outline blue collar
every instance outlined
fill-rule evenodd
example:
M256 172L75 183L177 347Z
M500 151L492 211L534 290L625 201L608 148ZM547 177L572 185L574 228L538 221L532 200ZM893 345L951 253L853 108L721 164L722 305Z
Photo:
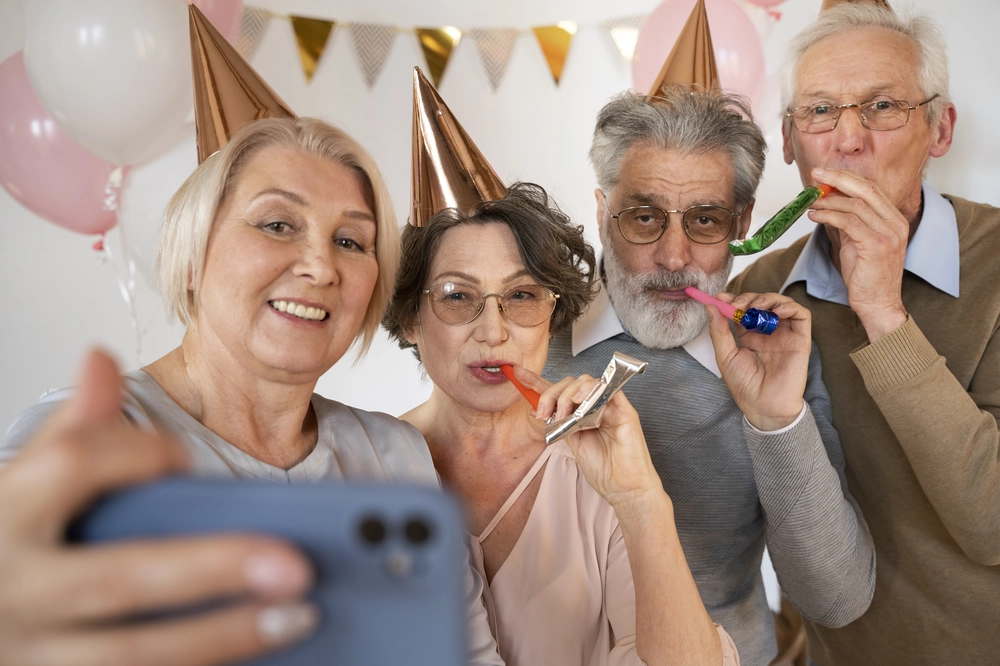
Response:
M917 276L936 288L956 298L959 296L960 271L959 239L956 215L950 202L924 183L923 188L923 211L919 225L907 248L904 269ZM805 281L807 294L815 298L849 306L848 292L842 277L836 269L830 257L830 242L823 228L818 224L811 235L780 290L782 294L792 283Z

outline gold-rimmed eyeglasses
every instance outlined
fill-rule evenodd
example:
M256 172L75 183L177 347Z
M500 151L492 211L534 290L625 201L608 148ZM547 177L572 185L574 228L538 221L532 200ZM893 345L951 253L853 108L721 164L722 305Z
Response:
M611 214L605 200L605 206L610 217L616 220L619 230L626 241L635 244L650 244L660 239L664 233L671 213L682 215L682 227L690 240L699 244L714 244L727 240L732 231L735 220L742 214L722 206L706 204L695 204L683 210L666 210L653 206L636 206L623 209L617 214Z
M855 103L838 105L820 103L795 108L784 114L786 118L790 118L795 128L801 132L813 134L831 131L835 129L844 109L854 108L858 110L863 127L876 131L887 131L897 129L906 125L911 111L927 104L939 97L938 93L928 99L915 105L910 105L907 101L884 98L880 98L859 104Z
M461 325L469 323L476 319L484 309L486 300L491 297L496 297L500 311L513 323L525 327L532 327L542 324L552 315L559 295L547 288L536 284L530 284L511 287L501 294L496 293L484 294L474 286L457 282L444 282L432 286L421 293L427 295L432 312L444 323L452 325Z

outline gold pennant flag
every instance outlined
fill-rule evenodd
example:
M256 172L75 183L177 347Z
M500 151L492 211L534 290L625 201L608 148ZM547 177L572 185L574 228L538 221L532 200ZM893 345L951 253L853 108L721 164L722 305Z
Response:
M571 43L577 29L576 21L562 21L555 25L535 27L532 29L545 57L546 61L556 84L558 85L561 77Z
M332 21L296 16L289 16L295 34L302 66L307 82L311 82L319 61L323 53L336 22Z
M692 89L697 88L703 90L717 89L721 87L715 61L708 21L704 0L698 0L671 51L647 95L647 101L658 95L664 86L670 84L680 84Z
M462 37L462 31L452 25L438 28L415 28L434 86L439 86L445 69L452 54Z
M873 4L884 7L891 10L891 7L886 0L823 0L820 12L833 8L838 5L853 2L857 2L860 4Z

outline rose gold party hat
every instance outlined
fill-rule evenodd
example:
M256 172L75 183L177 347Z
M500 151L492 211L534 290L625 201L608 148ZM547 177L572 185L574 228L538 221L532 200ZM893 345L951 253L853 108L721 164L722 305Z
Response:
M704 0L698 0L665 62L647 95L647 101L658 95L664 86L670 84L679 84L692 89L707 90L720 88L719 78L714 55L706 10Z
M239 53L216 29L193 3L189 8L197 142L199 163L223 147L238 130L255 120L274 117L297 117L271 88Z
M413 85L412 175L410 224L421 228L436 213L446 208L456 208L467 212L480 202L496 200L505 197L507 188L419 68L414 68Z

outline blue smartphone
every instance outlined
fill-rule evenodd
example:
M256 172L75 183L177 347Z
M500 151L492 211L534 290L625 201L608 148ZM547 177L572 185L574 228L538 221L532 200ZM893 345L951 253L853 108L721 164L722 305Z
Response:
M314 563L318 580L310 596L323 613L321 628L305 641L251 662L255 666L313 666L323 664L457 666L466 662L464 582L468 565L461 512L453 499L441 492L427 487L341 483L282 485L175 478L118 492L103 499L71 527L69 538L80 543L227 533L257 533L281 537L297 545Z

